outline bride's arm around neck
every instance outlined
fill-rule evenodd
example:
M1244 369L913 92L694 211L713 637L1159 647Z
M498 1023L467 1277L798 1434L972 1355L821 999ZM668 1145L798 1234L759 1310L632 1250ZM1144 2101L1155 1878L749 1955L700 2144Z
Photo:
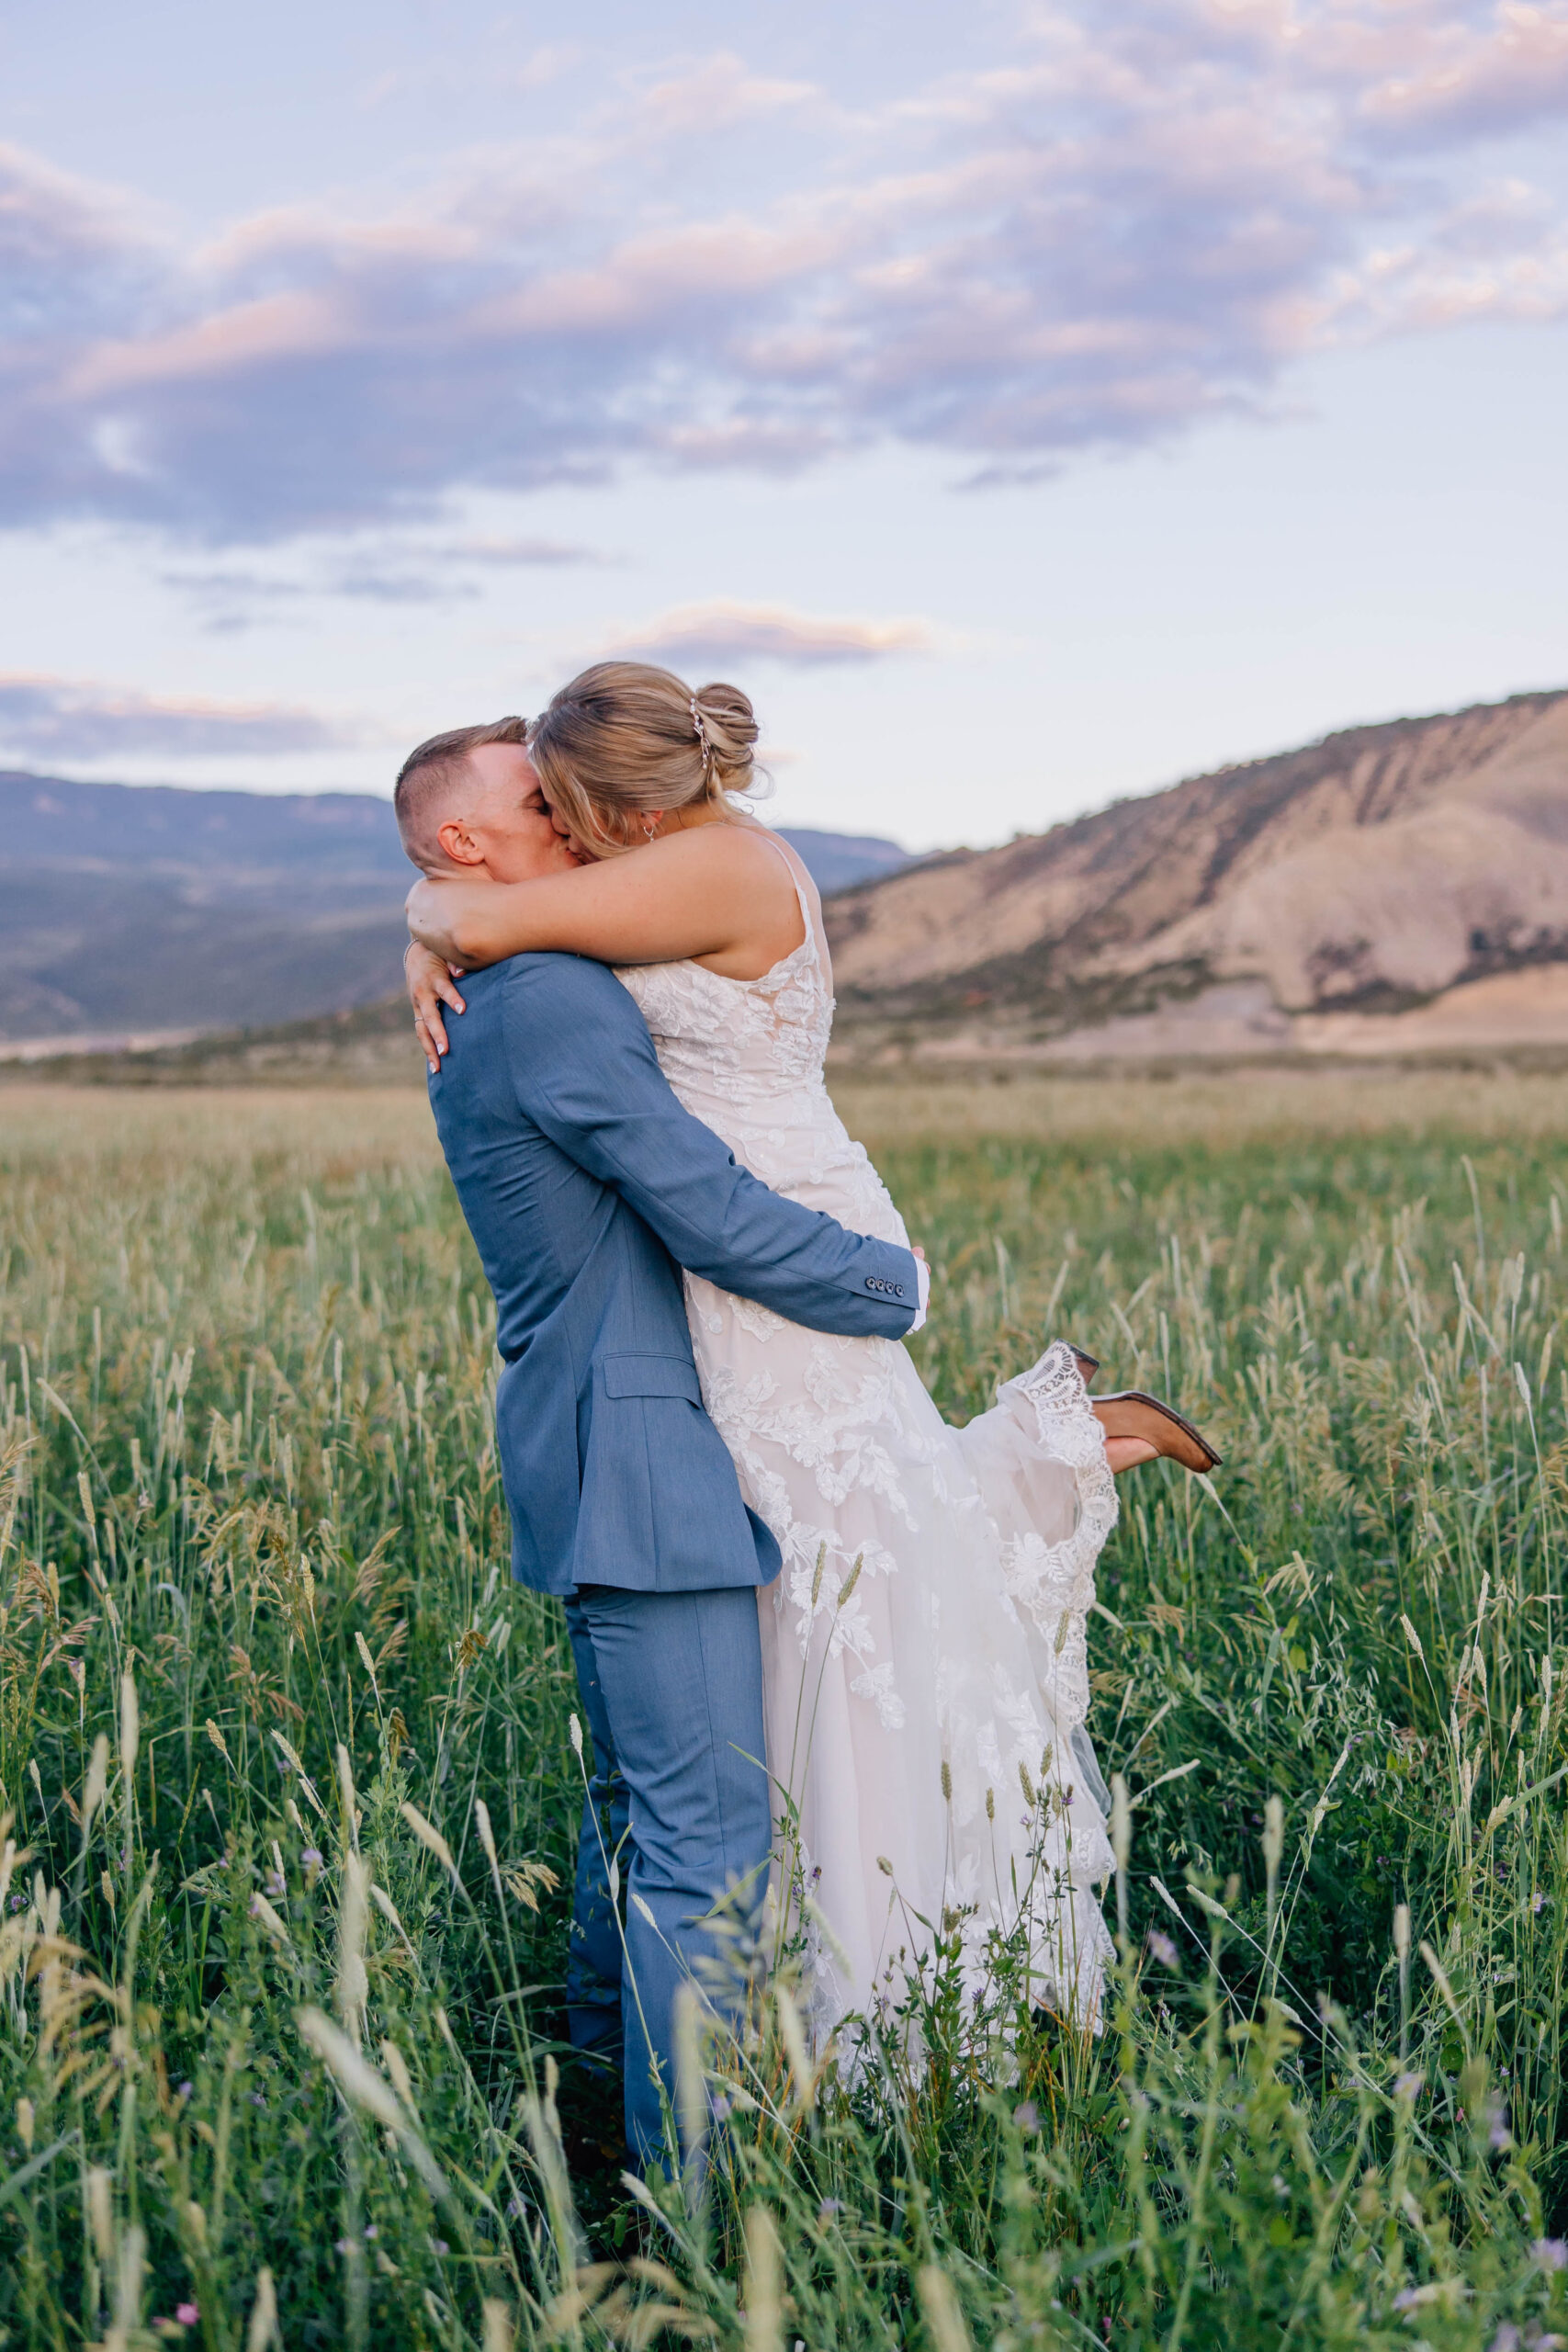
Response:
M515 883L426 876L409 892L407 912L412 936L452 965L473 969L526 951L557 950L626 966L693 958L738 979L759 978L802 942L802 917L790 866L760 826L714 821L575 870Z

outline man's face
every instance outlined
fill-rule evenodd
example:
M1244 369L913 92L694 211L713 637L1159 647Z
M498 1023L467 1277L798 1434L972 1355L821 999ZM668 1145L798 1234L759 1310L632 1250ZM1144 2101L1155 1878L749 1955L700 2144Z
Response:
M557 830L525 747L511 742L479 745L468 753L465 764L471 777L454 798L459 811L439 827L438 839L446 856L474 879L488 877L502 883L528 880L570 869L581 862Z

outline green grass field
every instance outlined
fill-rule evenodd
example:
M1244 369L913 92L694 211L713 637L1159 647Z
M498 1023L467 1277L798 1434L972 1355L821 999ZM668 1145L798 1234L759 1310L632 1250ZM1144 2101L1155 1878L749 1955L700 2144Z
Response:
M742 2040L688 2051L730 2114L708 2183L637 2204L618 2182L614 2106L553 2042L579 1774L566 1645L553 1608L512 1587L492 1449L491 1308L416 1092L129 1094L10 1086L0 1098L0 2344L10 2346L699 2346L772 2352L845 2346L1413 2346L1510 2352L1568 2345L1563 2027L1568 2007L1568 1593L1562 1585L1568 1417L1563 1243L1568 1094L1553 1080L1361 1075L844 1091L846 1106L940 1272L920 1364L946 1410L963 1419L1059 1329L1201 1419L1227 1456L1211 1489L1160 1467L1128 1479L1091 1628L1100 1760L1122 1780L1121 1973L1098 2041L1020 2005L1009 1954L979 2014L937 1964L911 2030L853 2084L806 2056L786 1977L757 1993Z

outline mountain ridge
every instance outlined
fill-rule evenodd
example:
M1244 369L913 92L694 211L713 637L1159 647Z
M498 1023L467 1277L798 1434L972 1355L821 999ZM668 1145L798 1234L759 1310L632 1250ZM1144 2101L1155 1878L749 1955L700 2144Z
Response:
M276 1025L377 1002L397 988L406 934L400 908L412 872L401 852L389 798L370 793L273 794L87 782L14 769L0 771L0 1040L10 1043ZM791 828L789 837L825 892L908 861L896 842Z
M1568 689L1338 730L1309 745L1183 780L990 850L953 850L910 861L895 842L790 831L823 888L840 1005L835 1059L1057 1060L1494 1050L1568 1046ZM406 875L387 801L371 795L272 796L79 784L0 773L0 1038L266 1029L380 1003L396 989Z
M1400 1012L1494 973L1568 959L1568 691L1546 691L1444 714L1338 730L1310 746L1202 775L989 851L949 854L840 896L828 912L841 1019L847 1034L920 1028L932 1046L986 1031L1038 1046L1240 983L1260 985L1280 1016Z

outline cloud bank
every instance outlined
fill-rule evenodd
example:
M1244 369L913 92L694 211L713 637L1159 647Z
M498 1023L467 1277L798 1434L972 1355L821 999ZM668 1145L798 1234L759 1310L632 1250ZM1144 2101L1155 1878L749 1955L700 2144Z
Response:
M100 684L39 676L0 675L0 750L12 758L92 762L118 756L209 757L225 754L272 754L325 750L361 740L356 733L306 709L274 705L237 706L190 700L164 700Z
M289 550L316 559L272 571L233 564L179 563L162 572L163 584L180 592L201 628L217 634L233 634L265 622L275 626L295 609L301 615L322 595L387 605L452 605L478 598L479 579L498 572L604 566L608 559L592 548L558 540L470 534L440 539L391 538L336 550L324 561L320 549Z
M1295 358L1335 344L1487 318L1554 319L1568 311L1568 235L1562 191L1540 179L1568 108L1568 1L1403 0L1132 0L1111 12L1036 6L987 63L852 111L814 85L758 78L738 58L712 58L623 93L572 130L463 160L403 211L304 204L236 221L210 245L181 250L151 227L133 198L71 179L19 149L0 150L0 522L32 526L80 515L141 522L210 546L432 517L457 491L595 481L629 463L783 471L888 441L942 452L976 481L1032 474L1086 450L1141 447L1267 401Z

